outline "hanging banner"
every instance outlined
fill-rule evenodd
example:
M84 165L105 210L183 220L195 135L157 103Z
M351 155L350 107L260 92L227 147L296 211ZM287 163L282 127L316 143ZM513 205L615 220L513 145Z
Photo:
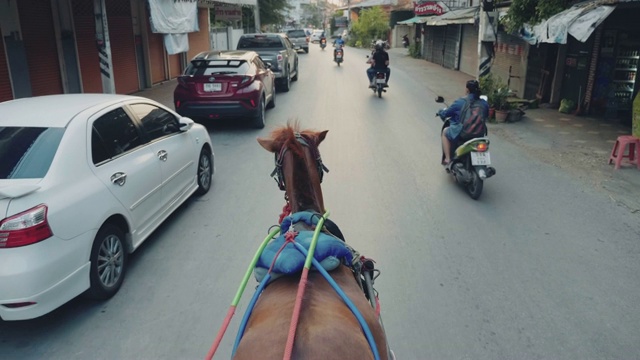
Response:
M151 24L152 32L156 33L171 34L181 34L199 31L198 22L198 0L148 0L151 17Z

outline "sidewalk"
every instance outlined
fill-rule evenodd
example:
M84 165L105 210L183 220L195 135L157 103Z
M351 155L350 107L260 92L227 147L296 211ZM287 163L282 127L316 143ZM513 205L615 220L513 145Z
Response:
M607 164L613 145L619 135L630 134L630 127L590 117L569 115L561 113L556 109L528 109L520 122L499 124L489 123L489 133L520 146L530 155L544 162L568 171L573 175L586 180L597 188L604 190L614 202L640 215L640 171L635 166L625 165L618 170L614 170L614 166ZM394 67L401 67L427 79L425 86L433 92L443 96L447 99L454 99L460 97L464 82L474 78L459 71L449 70L441 66L422 59L413 59L405 48L394 48L389 50Z

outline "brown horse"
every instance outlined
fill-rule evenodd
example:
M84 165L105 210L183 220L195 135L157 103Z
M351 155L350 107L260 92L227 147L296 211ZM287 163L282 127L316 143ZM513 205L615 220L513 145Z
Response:
M373 353L360 325L356 318L329 283L318 272L314 271L309 274L291 355L292 359L318 360L335 359L374 359ZM325 138L328 131L317 132L308 130L301 131L297 123L274 130L269 138L259 138L258 143L267 150L278 155L281 166L281 187L285 190L291 213L302 211L311 211L325 214L321 184L322 165L317 147ZM237 349L234 359L282 359L284 355L300 276L282 276L269 284L260 296L247 325L244 335ZM357 282L351 269L341 264L329 274L357 307L371 330L381 359L388 359L387 347L385 334L376 314ZM300 221L296 226L301 230L308 226Z

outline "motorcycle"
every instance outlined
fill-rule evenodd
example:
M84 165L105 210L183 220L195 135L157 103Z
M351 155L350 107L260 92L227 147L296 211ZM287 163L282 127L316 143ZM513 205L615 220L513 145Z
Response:
M382 71L376 71L374 77L373 82L370 87L373 91L374 94L378 93L377 94L380 99L382 94L382 93L387 91L386 88L388 87L386 83L386 73ZM372 56L366 55L369 60L367 63L370 63Z
M408 48L410 44L409 41L408 35L404 35L402 38L402 40L404 48Z
M343 47L340 45L335 46L336 48L334 51L334 60L337 64L339 67L343 60Z
M321 49L324 50L326 46L326 40L324 37L322 40L321 38L320 45Z
M491 162L489 148L490 142L486 131L484 136L468 140L461 144L451 144L451 161L445 167L445 171L453 176L457 183L463 186L472 199L477 200L482 193L484 180L496 174L495 168L491 167ZM442 131L449 126L450 120L443 115L445 108L436 113L436 116L440 117L443 122ZM444 103L444 97L438 96L435 101L439 103ZM486 101L486 95L480 98ZM443 161L445 157L443 151L442 156Z

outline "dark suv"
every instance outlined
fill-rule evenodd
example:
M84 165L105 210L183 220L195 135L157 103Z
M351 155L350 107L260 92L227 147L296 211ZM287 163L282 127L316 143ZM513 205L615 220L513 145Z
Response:
M305 53L309 53L309 38L303 29L297 29L295 30L288 30L287 35L291 41L294 47L294 49L298 50L302 49Z

